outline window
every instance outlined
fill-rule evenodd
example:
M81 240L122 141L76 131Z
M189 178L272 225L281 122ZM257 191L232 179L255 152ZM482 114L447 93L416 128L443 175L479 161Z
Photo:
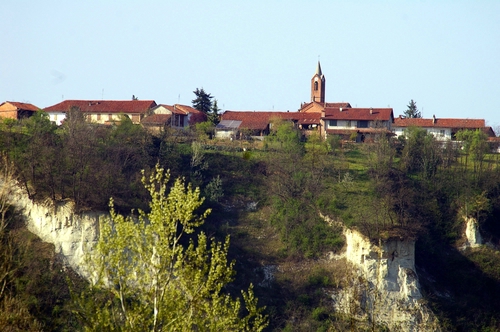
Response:
M317 91L318 89L318 82L316 82L318 81L314 82L314 90Z
M445 130L440 130L440 136L443 137L445 136Z
M333 127L337 126L337 120L329 120L329 127Z
M360 128L368 128L368 124L369 124L367 120L362 120L358 121L357 127Z

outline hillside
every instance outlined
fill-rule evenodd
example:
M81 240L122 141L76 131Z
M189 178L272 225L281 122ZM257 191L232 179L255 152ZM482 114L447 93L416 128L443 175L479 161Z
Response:
M442 331L496 330L500 328L500 261L497 248L500 232L497 222L500 212L500 177L499 158L476 141L463 151L453 144L442 145L417 129L405 140L380 138L374 142L359 144L341 141L332 135L325 143L312 135L305 143L287 123L279 124L275 133L264 141L214 141L194 132L181 135L166 132L162 137L152 136L127 121L113 128L94 126L76 121L62 127L53 127L42 119L30 119L28 123L4 124L0 147L5 156L3 168L13 164L14 175L23 191L37 204L72 201L77 213L107 210L108 199L113 196L117 210L125 212L139 208L146 209L146 193L139 184L141 168L148 172L158 163L170 170L173 178L182 177L200 188L205 200L203 207L213 209L202 228L210 236L223 239L228 233L231 237L229 256L236 261L237 274L227 291L237 294L252 282L260 304L265 306L270 319L268 330L302 331L353 330L384 330L390 325L365 310L376 310L385 305L369 298L375 293L369 273L357 274L357 266L346 256L350 243L345 231L356 231L372 252L380 252L380 256L371 258L375 264L398 261L391 243L414 243L414 265L420 289L406 296L418 297L424 320L432 314ZM4 312L13 317L19 310L30 313L26 323L5 319L2 326L17 325L18 329L68 330L79 327L80 321L71 314L73 302L62 269L52 246L40 242L27 232L16 214L9 212L10 223L2 245L15 253L26 252L25 243L35 246L29 255L13 256L19 265L6 281L8 291L0 294L4 299ZM472 246L464 235L468 219L474 219L485 245ZM23 280L46 280L44 287L58 289L57 300L53 299L54 290L45 291L39 286L23 286ZM338 294L358 289L350 305L341 308ZM16 307L8 301L15 297L18 301ZM84 284L73 276L80 288ZM356 282L364 278L367 286Z

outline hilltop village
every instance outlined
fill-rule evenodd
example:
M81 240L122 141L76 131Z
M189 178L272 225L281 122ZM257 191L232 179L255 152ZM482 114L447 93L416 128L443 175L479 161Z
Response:
M323 139L335 134L343 139L357 142L372 141L375 135L401 136L408 127L421 127L440 141L455 140L456 133L461 130L479 130L485 133L490 141L496 141L496 136L492 128L485 125L485 119L438 118L434 115L430 118L408 118L401 115L395 117L392 108L365 107L363 108L353 107L347 102L326 102L326 78L318 61L316 70L310 81L310 101L302 103L296 112L262 111L243 111L227 110L217 115L215 131L215 137L222 139L237 139L250 136L257 139L261 139L270 133L273 120L278 119L292 122L301 132L304 138L316 131ZM47 113L51 121L58 125L62 123L71 109L81 110L88 122L107 125L119 122L122 115L126 115L134 124L139 124L153 132L159 132L166 128L182 129L207 120L205 113L191 106L176 104L158 104L153 100L137 100L134 96L132 100L66 100L60 103L43 108L27 103L7 101L0 104L0 118L20 119L28 117L39 111Z
M310 82L310 100L300 104L294 112L219 110L216 99L198 88L191 105L164 104L149 100L69 100L43 108L28 103L5 101L0 108L0 331L301 331L500 331L500 165L499 140L484 119L422 118L412 99L403 115L395 115L391 107L353 107L350 102L326 101L326 78L318 61Z

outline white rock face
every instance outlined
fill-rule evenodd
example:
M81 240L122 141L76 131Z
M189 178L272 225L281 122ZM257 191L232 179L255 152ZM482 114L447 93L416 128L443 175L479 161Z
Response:
M415 242L411 240L403 240L395 239L374 245L366 237L354 230L344 229L347 245L345 258L357 268L351 277L352 287L347 287L338 293L334 295L336 309L362 321L367 321L376 325L381 325L395 331L435 331L439 330L436 318L424 303L420 290L417 275L415 271L415 262L414 258Z
M467 240L466 247L478 247L483 244L482 236L481 235L479 229L479 225L475 218L470 217L464 217L464 218L466 225L465 235Z
M54 244L56 252L62 255L68 264L81 275L85 277L88 275L82 268L82 261L84 257L84 250L91 249L98 240L99 217L107 214L98 212L90 212L78 214L74 213L74 205L70 202L62 202L55 205L51 204L37 204L30 200L26 194L16 187L10 201L22 214L25 218L28 230L40 237L43 241Z

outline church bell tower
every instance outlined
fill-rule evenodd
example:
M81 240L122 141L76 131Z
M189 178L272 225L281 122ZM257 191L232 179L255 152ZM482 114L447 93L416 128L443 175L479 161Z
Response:
M325 86L326 81L325 77L322 73L320 63L318 60L317 68L315 73L311 80L311 101L314 102L324 103L325 101Z

